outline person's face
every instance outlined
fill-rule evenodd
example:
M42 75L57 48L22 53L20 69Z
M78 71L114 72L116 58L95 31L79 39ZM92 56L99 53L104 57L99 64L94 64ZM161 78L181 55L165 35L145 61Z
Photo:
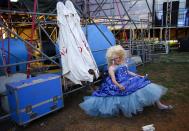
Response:
M116 65L122 64L122 58L119 56L117 56L113 58L114 63L113 61L113 63Z

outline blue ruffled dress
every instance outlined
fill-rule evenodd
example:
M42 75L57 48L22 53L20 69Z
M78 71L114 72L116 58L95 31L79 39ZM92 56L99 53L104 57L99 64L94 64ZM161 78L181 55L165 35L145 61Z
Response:
M84 97L84 102L80 103L79 106L88 114L92 116L113 116L118 115L121 110L125 117L130 117L134 114L138 114L136 113L139 112L143 111L143 107L147 106L152 105L158 100L159 100L161 96L165 94L167 90L167 88L163 87L163 86L152 83L151 82L147 77L133 76L129 74L126 66L124 65L120 65L122 66L118 66L115 70L115 75L117 82L124 86L126 90L121 91L118 87L114 84L109 76L102 82L101 86L97 90L93 92L92 96L88 96Z

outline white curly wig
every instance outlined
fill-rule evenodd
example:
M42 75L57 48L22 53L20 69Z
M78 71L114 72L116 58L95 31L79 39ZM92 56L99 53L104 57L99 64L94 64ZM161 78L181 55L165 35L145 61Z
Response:
M115 57L119 57L124 61L126 57L126 53L123 47L119 45L116 45L111 47L107 50L106 54L106 58L109 66L113 64L113 60Z

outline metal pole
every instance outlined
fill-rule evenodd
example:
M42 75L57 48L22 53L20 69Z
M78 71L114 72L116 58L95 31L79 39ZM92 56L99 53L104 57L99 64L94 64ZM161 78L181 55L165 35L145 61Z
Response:
M131 9L135 6L138 1L134 1L136 2L132 4L127 11L128 13L130 10ZM128 14L124 13L122 17L122 18L126 15ZM117 3L117 2L116 1L116 3Z
M0 9L0 13L9 14L27 14L34 15L34 14L38 15L42 15L53 16L57 16L57 14L47 13L41 13L35 12L37 13L31 12L20 11L12 10L6 10Z
M148 3L148 0L145 0L148 8L151 16L152 16L152 12Z
M9 65L10 61L10 42L11 34L12 33L8 32L8 58L7 62ZM11 14L8 14L8 22L12 21L11 20ZM11 5L10 4L10 0L8 0L8 9L10 10ZM10 71L8 67L7 70L8 74ZM12 25L8 24L8 27L11 28L11 26Z
M152 33L153 37L153 41L154 40L154 36L155 30L154 32L155 22L155 15L156 17L155 13L156 13L155 9L155 5L156 1L154 0L153 0L152 11L153 11L152 16L152 31L153 35Z
M4 41L3 34L4 34L2 30L2 27L0 30L0 37L2 40L1 39L2 43L2 46L0 51L0 55L2 60L2 64L5 65L6 65L6 60L4 50L5 52L4 45ZM6 67L4 70L4 71L6 75L7 76L8 76L8 72ZM1 13L0 15L0 19L2 22Z
M98 2L99 1L95 0L98 5L103 12L104 14L112 25L113 25L112 21L111 21L106 13L102 8Z
M131 46L132 48L132 31L130 26L130 38L129 42L130 40L129 45L129 49L132 54L131 48L132 50Z
M63 95L67 95L74 92L79 90L83 88L86 88L88 86L82 86L80 87L67 92L63 93ZM101 80L98 80L92 83L95 84L99 82L101 82Z
M41 29L43 30L46 35L55 46L57 48L58 48L55 43L51 38L47 32L44 28L45 27L43 27L39 24L38 24Z
M2 68L14 66L24 64L32 63L37 62L41 62L49 59L46 58L44 59L40 59L27 61L20 62L12 64L8 64L0 66L0 70ZM60 56L52 56L54 57L49 57L52 59L60 58Z
M100 3L102 4L96 8L93 13L92 16L96 16L97 14L100 10L98 10L100 6L102 7L105 3L107 0L106 1L104 0Z
M37 22L34 22L36 25L37 23L49 25L50 24L57 24L57 21L53 20L55 21L45 21L39 22L41 21ZM15 22L11 21L13 22L6 22L7 24L11 23L12 24L22 24L30 26L32 23L33 22ZM16 27L18 26L13 26ZM19 25L19 27L20 27L20 26Z
M0 117L0 121L7 119L10 117L10 114L5 114L7 115L4 115Z
M124 28L129 22L128 20L127 23L123 25L122 26L119 31L115 34L115 36L120 33L123 28L124 30Z
M9 31L21 40L26 44L33 48L35 50L42 54L42 56L44 56L46 58L60 67L62 66L55 61L49 57L44 53L36 48L35 47L35 46L30 43L29 42L22 39L18 34L14 32L10 29L8 28L3 24L2 23L1 21L0 24L0 25L4 27L5 29Z
M21 59L14 55L15 54L10 53L10 55L21 61L24 61L24 59ZM0 48L1 51L8 53L8 51L4 50L6 49Z
M4 58L3 50L0 50L0 55L2 60L2 64L5 65L6 65L6 62ZM7 68L5 68L4 71L5 75L8 76Z
M36 17L37 3L39 1L35 0L34 1L33 6L33 10L34 14L32 16L32 27L31 30L32 28L31 33L30 43L33 44L33 39L35 31L35 23ZM30 63L27 64L27 70L26 68L27 72L27 78L29 78L31 73L30 68ZM28 60L31 60L31 55L28 53ZM30 47L28 50L28 52L30 52L32 51Z
M119 0L123 8L129 19L134 25L137 30L137 27L135 23L131 18L124 6L122 0Z
M104 37L108 42L112 47L112 44L107 37L97 25L92 19L91 20L93 23L97 28Z
M97 25L94 21L93 19L90 19L92 22L97 28L107 41L112 47L112 44L106 36ZM82 16L84 16L84 15L80 8L78 8L78 7L73 1L74 6L79 10Z
M109 18L109 19L119 22L126 21L131 22L131 21L130 19L120 18ZM146 20L131 20L135 22L139 22L140 24L141 21L144 22L148 22ZM105 18L98 18L101 19L107 19ZM92 18L93 18L93 17L92 16Z

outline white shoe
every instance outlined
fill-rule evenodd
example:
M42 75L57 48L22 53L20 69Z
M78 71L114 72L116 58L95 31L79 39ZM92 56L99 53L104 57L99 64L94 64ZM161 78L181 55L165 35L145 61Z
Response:
M160 110L172 110L173 108L173 106L171 105L170 105L163 107L159 107Z

